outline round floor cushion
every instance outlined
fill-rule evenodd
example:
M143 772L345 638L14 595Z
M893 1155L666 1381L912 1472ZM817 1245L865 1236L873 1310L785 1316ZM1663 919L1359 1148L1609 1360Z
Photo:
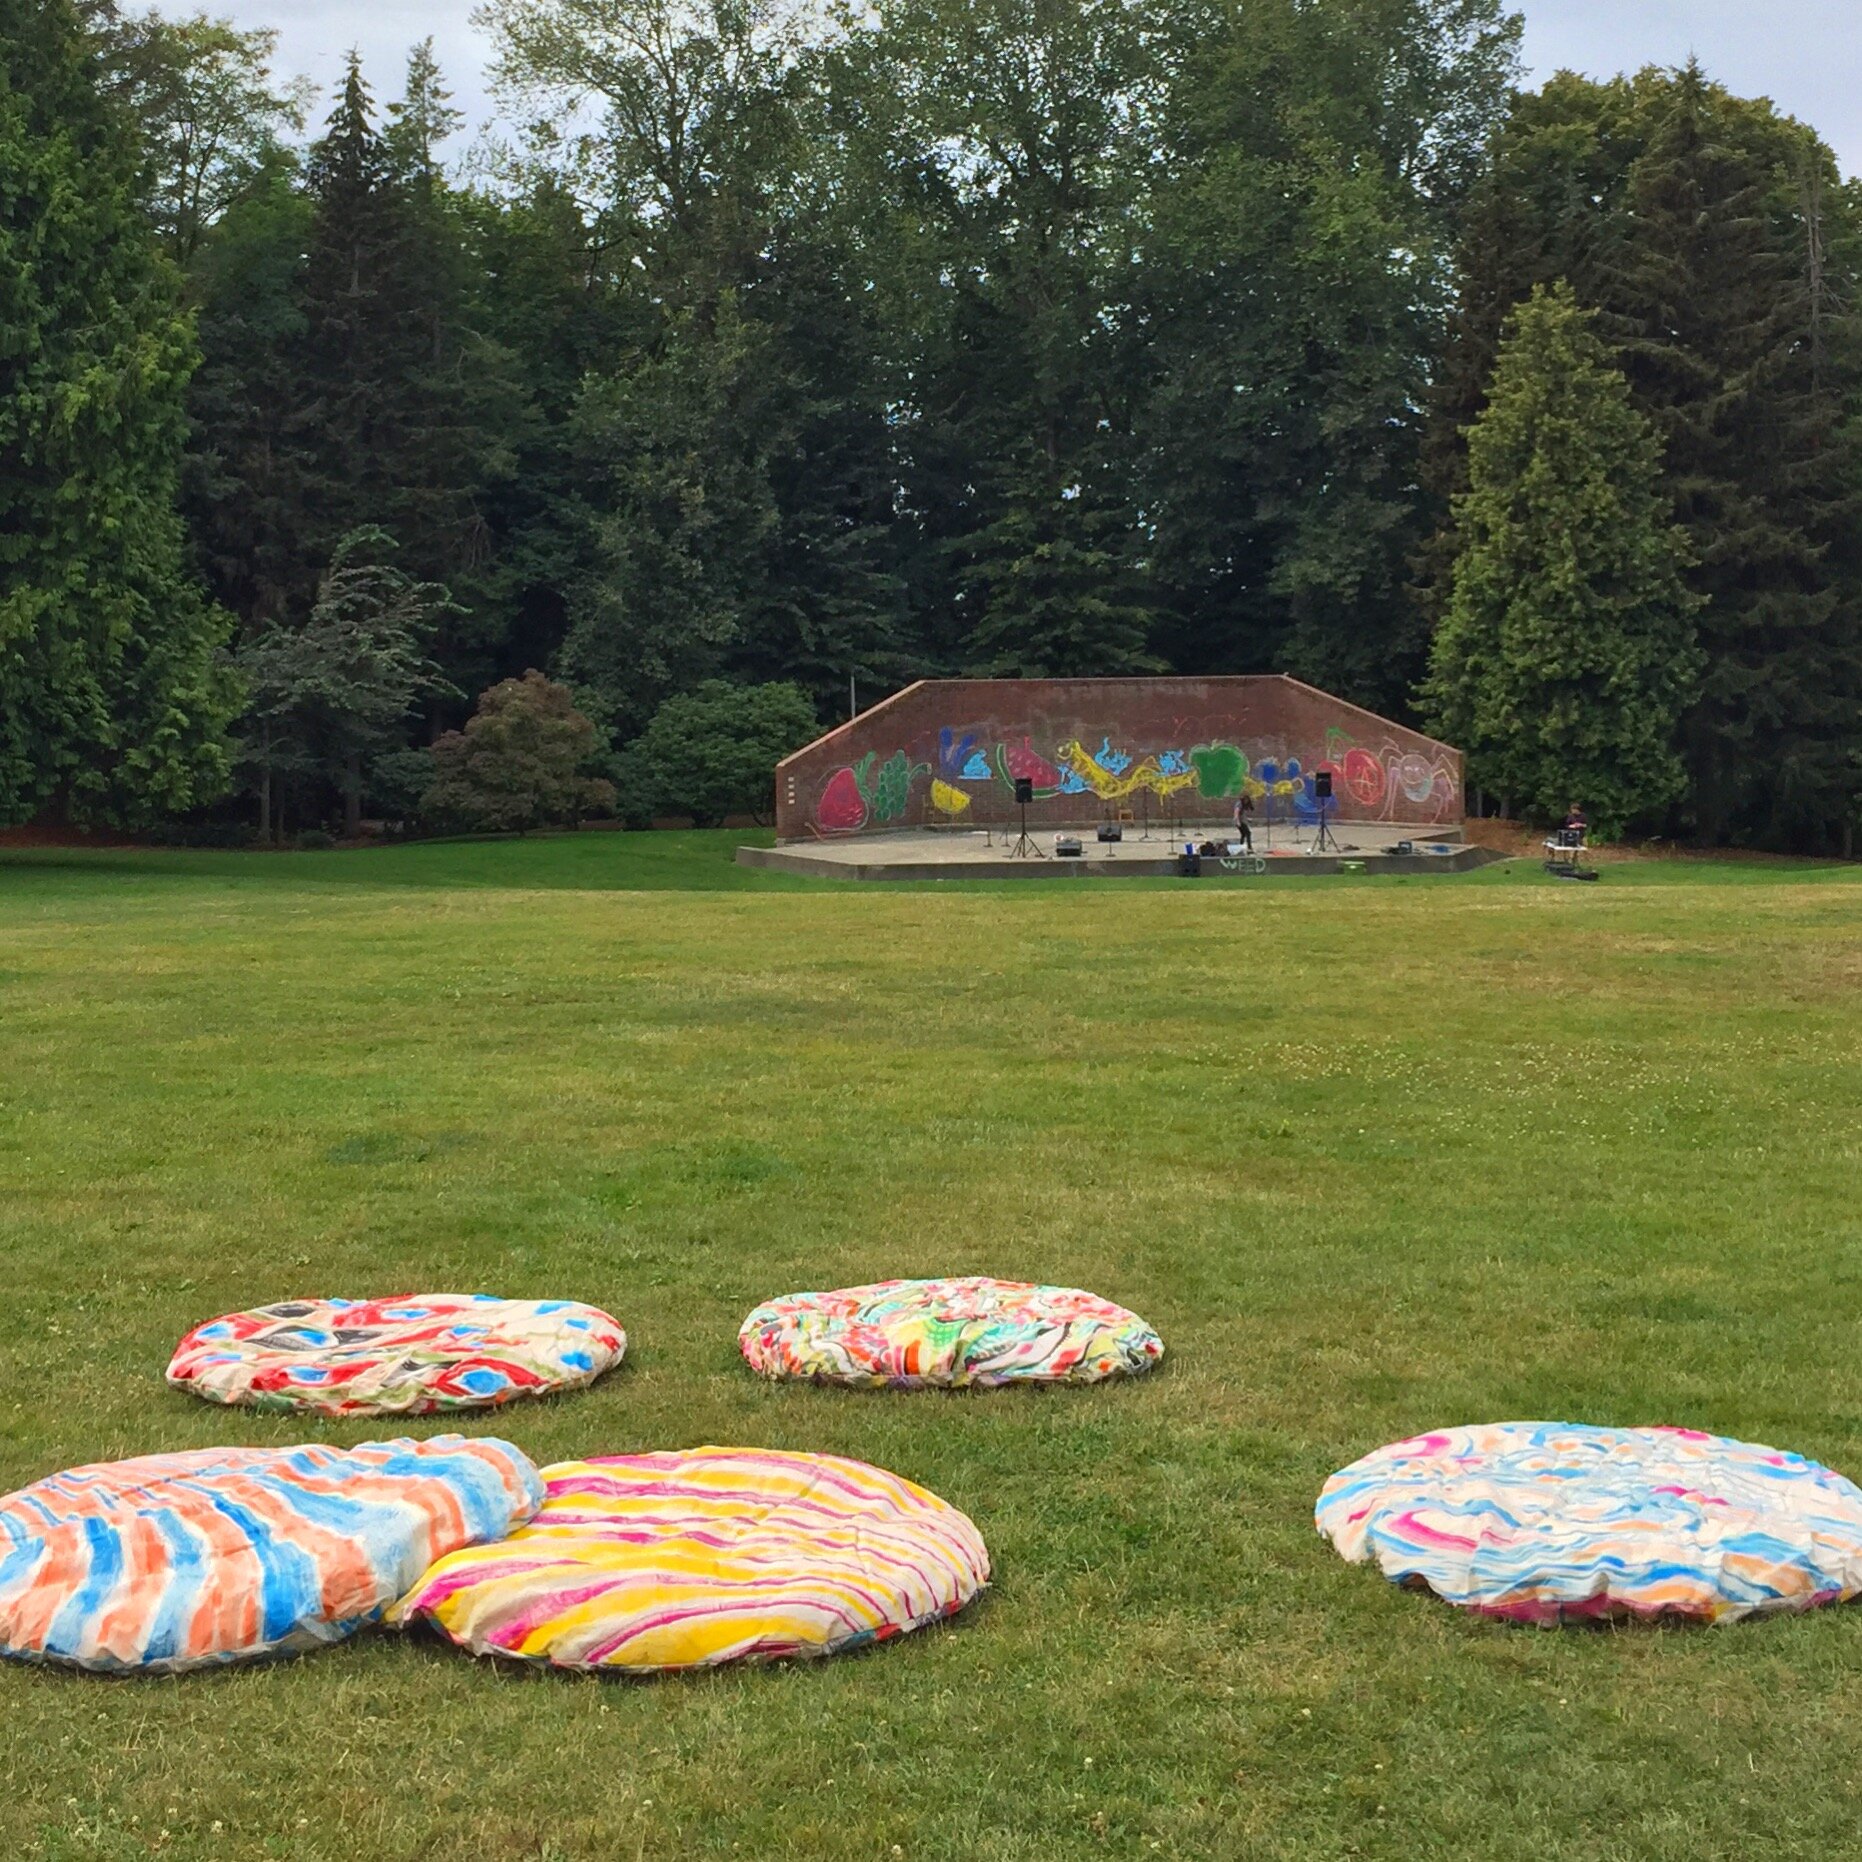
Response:
M767 1302L754 1310L740 1327L740 1348L749 1365L764 1376L893 1388L989 1386L1028 1382L1086 1383L1147 1370L1164 1350L1158 1335L1135 1314L1088 1292L1054 1286L969 1277L948 1279L896 1280L827 1292L801 1293Z
M1316 1507L1317 1528L1351 1562L1373 1561L1395 1582L1429 1589L1453 1605L1538 1625L1606 1617L1671 1618L1716 1622L1850 1599L1862 1592L1862 1490L1836 1472L1794 1454L1692 1431L1663 1428L1623 1430L1548 1423L1513 1423L1448 1429L1381 1448L1330 1477Z
M488 1295L419 1294L379 1300L316 1299L286 1302L218 1317L192 1329L178 1344L167 1372L168 1383L219 1403L347 1416L404 1415L493 1407L519 1397L544 1395L585 1385L619 1362L627 1344L622 1326L607 1313L575 1301L506 1299Z
M55 1474L0 1499L0 1654L100 1670L168 1672L294 1652L340 1639L381 1616L433 1561L468 1545L501 1538L542 1503L542 1483L530 1460L507 1442L446 1436L365 1444L349 1451L327 1446L209 1449L85 1466Z
M574 1461L545 1468L546 1499L535 1519L504 1543L452 1554L436 1563L394 1613L395 1621L427 1620L465 1649L573 1669L648 1672L827 1654L901 1634L959 1611L988 1582L988 1557L978 1530L966 1516L919 1486L875 1467L834 1456L703 1446L692 1450Z

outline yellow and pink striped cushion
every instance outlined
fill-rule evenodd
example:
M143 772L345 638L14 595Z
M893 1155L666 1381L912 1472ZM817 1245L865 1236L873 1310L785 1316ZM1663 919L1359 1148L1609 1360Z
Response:
M451 1553L434 1564L393 1613L397 1622L427 1621L471 1651L578 1669L643 1672L826 1654L903 1633L959 1611L989 1580L988 1552L970 1518L926 1490L881 1469L836 1456L702 1446L691 1450L573 1461L544 1468L545 1502L531 1522L500 1544Z

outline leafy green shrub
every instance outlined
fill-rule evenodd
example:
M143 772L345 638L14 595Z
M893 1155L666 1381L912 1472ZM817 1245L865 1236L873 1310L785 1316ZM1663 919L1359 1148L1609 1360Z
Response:
M629 830L644 830L651 827L658 808L655 790L646 772L626 753L611 757L607 765L615 791L613 814Z
M320 829L307 829L298 834L295 845L298 851L326 851L332 849L336 844L334 837L327 831Z
M625 759L657 810L689 814L699 826L717 826L731 813L746 813L763 822L772 814L775 763L816 737L820 729L812 704L800 689L786 682L747 686L714 679L664 701Z

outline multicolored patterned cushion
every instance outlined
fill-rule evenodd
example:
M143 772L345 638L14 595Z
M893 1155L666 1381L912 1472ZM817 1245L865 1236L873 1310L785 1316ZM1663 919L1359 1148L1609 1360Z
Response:
M287 1302L215 1318L193 1329L179 1343L167 1371L168 1383L219 1403L347 1416L408 1415L498 1406L517 1397L542 1395L586 1385L621 1360L627 1342L621 1324L598 1308L567 1300L511 1300L488 1295L419 1294L379 1300L320 1299Z
M771 1378L798 1378L868 1387L991 1386L1024 1382L1090 1382L1149 1369L1163 1354L1162 1341L1145 1322L1124 1308L1081 1290L976 1277L926 1280L896 1280L828 1292L800 1293L764 1303L748 1316L740 1330L740 1350L753 1369Z
M396 1609L393 1621L427 1620L470 1651L579 1669L642 1672L831 1653L897 1635L958 1611L986 1584L990 1567L982 1538L966 1516L921 1487L877 1468L833 1456L703 1446L692 1450L567 1462L544 1469L547 1498L535 1519L505 1542L441 1558Z
M341 1639L382 1614L433 1561L468 1545L501 1538L535 1511L543 1496L538 1472L521 1452L504 1441L446 1436L365 1444L359 1447L223 1448L152 1456L67 1470L0 1499L0 1654L101 1670L170 1672L299 1651Z
M1862 1489L1826 1467L1793 1454L1693 1431L1663 1428L1623 1430L1541 1422L1454 1428L1381 1448L1330 1477L1316 1506L1317 1527L1350 1562L1373 1561L1397 1583L1426 1587L1453 1604L1516 1621L1541 1624L1619 1616L1729 1621L1763 1612L1805 1609L1862 1594Z

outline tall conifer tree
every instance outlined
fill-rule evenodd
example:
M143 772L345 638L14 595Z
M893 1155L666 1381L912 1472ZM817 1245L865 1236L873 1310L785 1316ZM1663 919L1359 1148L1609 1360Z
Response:
M1425 698L1437 729L1468 748L1472 779L1513 799L1529 816L1554 817L1576 798L1602 832L1613 833L1631 820L1657 818L1685 784L1673 740L1697 670L1690 618L1697 604L1682 580L1688 549L1661 493L1659 444L1568 285L1537 289L1510 324L1496 364L1488 405L1469 436L1469 485L1456 510L1461 545L1449 607L1434 642Z
M1664 441L1664 488L1691 539L1705 665L1682 741L1690 782L1672 824L1704 839L1820 849L1853 844L1859 774L1853 747L1862 731L1862 286L1862 197L1838 184L1833 157L1811 132L1764 104L1733 98L1693 68L1595 84L1566 74L1517 104L1463 228L1459 311L1436 391L1424 480L1444 506L1466 485L1465 435L1485 400L1503 319L1539 282L1567 275L1620 360L1634 399ZM1460 541L1448 521L1427 553L1429 579L1439 612Z
M306 321L302 296L303 259L313 214L294 161L280 154L268 174L225 212L202 247L191 272L202 361L188 392L190 439L181 497L199 564L215 596L234 614L246 635L308 611L322 563L309 485L308 417L301 382Z
M196 355L173 272L158 256L137 202L138 155L130 126L99 96L94 68L69 0L0 0L0 822L24 819L50 804L79 819L129 824L190 808L223 788L228 767L222 735L233 693L216 653L227 627L186 573L174 496L183 440L182 401Z
M493 537L487 517L488 487L510 468L509 435L522 419L503 353L475 328L466 233L438 171L435 149L454 121L428 47L418 47L410 63L409 92L389 133L379 132L358 61L351 57L340 99L308 163L307 182L315 207L303 284L306 325L303 420L311 463L309 519L325 557L339 537L358 527L379 526L395 538L408 574L446 586L462 604L433 651L449 680L474 692L497 670L496 624L487 611Z
M1827 847L1850 813L1853 748L1862 732L1862 559L1855 538L1862 511L1862 425L1840 391L1862 389L1855 331L1814 301L1813 246L1824 231L1809 220L1805 182L1821 179L1829 160L1797 126L1783 148L1763 117L1715 92L1691 65L1663 99L1648 146L1631 171L1621 249L1609 284L1622 364L1664 442L1669 488L1694 547L1705 660L1699 696L1687 719L1688 811L1701 837Z
M310 155L306 179L315 206L303 287L306 321L304 393L317 479L314 495L322 557L340 537L371 522L395 532L396 472L407 434L407 385L420 362L422 339L414 314L411 285L400 262L408 232L404 203L395 185L389 151L373 122L372 103L355 54L351 54L339 100Z

